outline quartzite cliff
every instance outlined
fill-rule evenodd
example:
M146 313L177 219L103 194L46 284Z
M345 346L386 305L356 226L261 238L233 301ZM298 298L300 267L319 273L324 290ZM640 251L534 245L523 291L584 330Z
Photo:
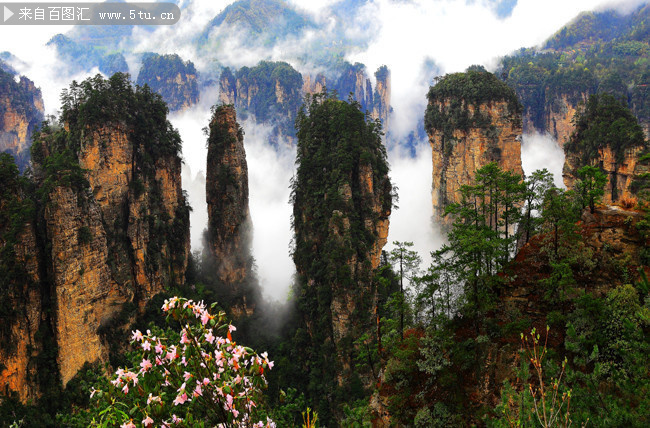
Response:
M639 160L648 149L648 143L645 139L643 130L631 110L614 97L604 94L591 96L586 104L581 108L576 116L574 131L564 147L565 159L563 174L564 184L570 189L574 189L579 178L579 169L586 165L597 166L607 177L602 202L609 205L626 200L632 201L635 197L633 183L637 177L641 177L648 173L648 166Z
M428 96L429 103L425 115L425 125L432 149L433 165L433 185L432 190L434 219L449 227L454 219L445 216L445 209L449 204L460 202L460 186L474 184L474 172L490 162L496 162L501 169L523 175L521 163L521 107L514 92L490 73L474 71L452 74L440 79L430 90Z
M0 152L7 152L14 156L20 170L24 170L29 160L29 150L32 135L35 129L42 121L44 108L40 89L36 88L33 82L21 75L17 82L13 73L4 69L11 70L0 61Z
M126 75L117 74L108 80L96 77L73 87L62 97L64 101L60 123L50 123L35 136L32 153L34 163L35 209L25 215L20 231L24 238L16 247L15 258L29 260L26 274L30 281L9 283L11 295L26 294L24 309L5 316L3 324L12 326L11 346L2 345L3 367L0 376L4 388L17 391L22 399L35 397L39 390L33 377L28 376L29 370L46 371L37 364L39 352L54 353L56 368L47 375L65 385L85 363L109 361L107 333L114 333L152 297L170 286L180 286L184 282L189 250L189 208L181 188L180 137L166 120L167 108L159 96L146 89L133 89ZM36 340L32 333L37 326L41 333Z
M251 255L252 227L248 202L248 171L242 129L237 122L235 108L231 105L215 107L209 127L206 185L206 197L208 209L208 227L207 244L214 259L216 273L223 296L220 300L229 303L233 314L238 316L244 313L250 314L254 306L253 296L246 291L251 290L250 284L254 279L251 274L253 260Z
M349 387L356 348L350 346L354 338L365 332L374 332L377 294L373 280L374 270L379 265L381 250L386 242L388 231L388 221L392 205L392 189L388 174L385 150L374 122L366 122L363 113L353 105L318 95L309 104L308 115L300 115L298 121L298 169L293 184L293 220L295 231L293 256L298 275L295 293L303 326L297 339L304 348L304 358L312 358L307 371L311 382ZM339 403L333 397L315 397L321 409L328 406L328 412L334 411Z
M264 61L253 67L243 67L234 72L227 68L220 74L220 103L233 105L244 119L250 114L260 123L265 123L274 125L272 137L274 144L283 141L287 144L295 144L294 120L306 94L316 94L325 90L336 91L341 99L347 99L349 95L360 104L362 111L367 111L373 119L379 119L386 129L388 125L391 89L390 72L386 66L380 67L375 74L376 82L374 90L365 66L358 63L354 64L344 63L332 72L333 78L324 74L311 75L307 74L303 75L285 62L270 62Z
M184 62L177 54L169 55L161 55L148 53L144 56L141 68L138 75L137 84L142 86L146 84L153 90L161 95L171 111L185 110L199 101L199 92L197 78L198 74L193 63L189 61Z

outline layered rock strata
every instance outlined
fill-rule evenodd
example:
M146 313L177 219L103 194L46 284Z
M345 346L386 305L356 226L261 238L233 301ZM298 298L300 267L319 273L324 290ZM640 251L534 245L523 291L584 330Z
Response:
M425 118L425 124L432 150L433 172L432 199L434 219L442 224L443 229L448 229L453 222L452 218L445 215L445 209L450 204L460 202L461 195L459 191L462 186L474 184L475 171L491 162L496 162L501 169L523 175L521 160L521 108L513 91L491 74L482 72L469 72L449 75L441 79L429 92L429 102Z

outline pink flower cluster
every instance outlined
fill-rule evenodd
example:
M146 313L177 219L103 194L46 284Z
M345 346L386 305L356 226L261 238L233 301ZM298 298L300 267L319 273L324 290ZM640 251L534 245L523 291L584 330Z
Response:
M264 428L276 427L272 421L252 423L251 418L258 404L262 388L267 387L264 371L273 368L273 362L269 360L266 352L259 355L233 341L231 334L237 328L225 322L225 314L212 315L204 303L175 297L165 301L162 310L171 318L181 323L180 340L174 343L167 338L155 335L148 329L144 335L140 330L133 330L131 340L141 351L141 359L138 369L118 369L112 384L121 394L121 399L138 409L139 415L132 415L121 427L134 427L133 419L140 420L146 428L160 422L162 427L169 427L184 421L180 416L193 409L190 413L195 414L197 405L201 409L222 409L215 412L221 420L208 420L218 426L234 426ZM163 414L171 415L171 419L162 418L157 421L151 416ZM137 393L128 393L137 389Z

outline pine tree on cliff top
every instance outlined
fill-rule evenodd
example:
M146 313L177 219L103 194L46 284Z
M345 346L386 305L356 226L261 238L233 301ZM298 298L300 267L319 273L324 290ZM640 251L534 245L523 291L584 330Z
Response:
M385 149L381 140L381 125L366 118L356 102L342 102L323 92L307 99L296 120L298 141L297 154L297 171L292 183L293 223L295 231L293 257L299 277L294 290L304 325L297 330L294 341L297 348L301 349L300 366L307 375L303 379L320 416L326 423L339 404L362 396L362 382L357 374L351 372L351 363L355 357L354 339L374 327L372 315L374 298L373 267L379 256L375 248L378 238L376 227L379 221L386 221L392 205L392 188L389 180Z

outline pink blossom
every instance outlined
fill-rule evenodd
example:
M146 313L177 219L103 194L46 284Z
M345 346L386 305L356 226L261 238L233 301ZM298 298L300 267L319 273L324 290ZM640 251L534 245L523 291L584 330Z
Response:
M141 367L143 372L145 372L152 368L153 367L151 362L147 359L143 359L141 363L140 362L140 367Z
M201 317L201 321L203 325L206 325L208 322L212 317L209 313L208 311L204 311Z
M180 405L184 403L188 400L187 394L185 393L178 395L173 402L175 406L176 405Z
M97 390L93 387L92 386L90 393L91 391L90 395L90 399L91 397L92 399L95 394L96 393L99 391Z
M229 325L229 332L231 332L236 331L236 327L232 325Z
M130 421L121 425L120 424L120 428L136 428L136 426L131 419Z
M155 352L159 354L163 352L164 348L160 342L159 340L157 344L155 347Z
M202 396L202 389L200 384L198 384L195 389L193 393L193 397Z
M144 350L149 351L151 350L151 343L148 341L144 341L141 346Z
M214 342L215 338L212 333L212 330L209 330L205 337L205 340L210 343L212 344Z
M146 427L146 426L153 425L154 422L152 418L148 416L146 418L142 420L142 424Z
M143 336L139 329L135 331L132 331L132 340L134 341L138 341L142 340Z
M122 391L125 393L123 394L127 394L129 390L128 385L129 384L125 384L123 388L122 387Z

